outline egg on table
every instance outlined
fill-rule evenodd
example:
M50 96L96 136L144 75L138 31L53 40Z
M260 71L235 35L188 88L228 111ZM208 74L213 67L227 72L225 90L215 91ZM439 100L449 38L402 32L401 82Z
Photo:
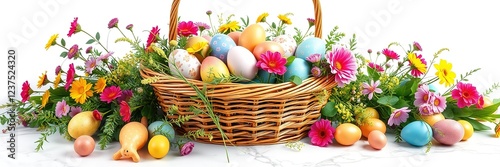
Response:
M217 34L213 36L210 42L210 46L211 50L212 50L210 55L214 56L218 58L224 62L222 63L226 63L227 61L227 55L230 49L236 45L232 38L227 35L223 34Z
M232 48L228 51L227 65L230 71L233 75L242 77L248 81L254 79L257 74L258 70L258 69L256 65L257 61L252 53L245 48L241 46L237 46Z
M200 73L199 73L201 65L198 59L196 56L189 54L186 50L182 49L177 49L173 51L172 51L168 58L169 58L169 68L171 72L174 76L179 76L179 72L185 77L189 79L194 79L199 80L200 78Z

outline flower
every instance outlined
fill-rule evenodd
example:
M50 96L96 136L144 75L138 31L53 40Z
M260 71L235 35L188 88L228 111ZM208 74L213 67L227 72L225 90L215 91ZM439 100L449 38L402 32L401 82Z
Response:
M232 21L220 26L218 30L221 33L227 34L228 33L236 31L240 29L240 26L239 26L237 21Z
M75 17L73 21L74 22L71 22L70 30L69 31L67 35L69 37L70 37L74 34L80 31L81 31L80 26L77 21L78 21L78 17Z
M120 101L120 110L119 108L120 116L121 116L123 121L127 123L130 121L131 114L130 111L130 107L126 101L122 101L121 103Z
M55 78L53 83L54 87L54 89L57 89L61 80L61 74L63 73L59 72L56 76L56 78Z
M187 155L191 153L194 147L194 143L192 142L187 142L183 144L179 147L179 149L181 156Z
M81 107L77 107L71 106L70 108L70 112L69 113L70 117L74 117L74 116L82 111L82 108Z
M334 138L335 128L333 127L332 126L330 121L325 119L321 119L315 122L314 122L308 134L309 138L311 139L311 143L316 146L325 147L332 143Z
M101 78L98 79L95 85L94 90L96 93L100 93L103 92L104 88L105 90L106 84L106 79L101 77Z
M452 64L447 62L448 61L444 60L441 59L439 64L435 64L434 67L436 68L437 72L435 73L439 78L439 84L445 84L446 88L447 87L451 86L454 82L456 75L452 70L451 72Z
M68 90L74 79L75 71L74 65L72 62L69 66L69 68L67 74L65 88L65 90Z
M48 83L47 77L46 73L48 72L46 70L39 78L37 85L37 88L40 88Z
M212 12L213 11L209 10L205 12L207 13L206 14L210 16L212 13Z
M50 95L50 91L48 90L46 90L42 96L41 104L41 108L44 108L48 102Z
M311 72L312 76L317 77L321 77L321 69L318 67L314 66L311 70Z
M388 125L391 126L395 125L399 125L407 120L409 116L409 114L408 113L412 110L408 110L408 107L402 107L404 108L397 109L393 111L388 120Z
M132 30L133 26L133 24L128 24L126 27L127 30Z
M148 49L152 43L156 43L158 40L159 32L160 28L159 30L158 26L154 27L153 26L152 30L151 30L148 38L147 41L146 49Z
M117 102L125 101L127 102L131 99L133 95L133 91L131 90L123 90L120 97L117 98Z
M279 20L283 22L285 24L291 25L292 23L291 19L286 15L280 14L278 16Z
M93 110L93 113L92 114L94 118L95 119L99 121L103 120L102 119L102 116L100 112L97 110Z
M411 69L411 73L414 77L418 77L422 75L422 74L427 72L427 64L424 58L422 58L422 55L418 55L418 56L414 53L409 53L408 56L408 60L410 64Z
M197 26L201 33L203 30L204 30L212 28L207 24L202 22L195 22L194 24Z
M428 85L421 85L418 89L417 87L417 92L415 94L415 99L414 104L417 108L418 107L424 104L428 103L429 100L433 93L431 92L430 91Z
M204 41L200 42L198 42L193 45L190 47L185 50L190 54L194 54L197 53L201 51L208 46L208 43Z
M307 20L310 28L311 27L315 25L315 19L313 18L307 18Z
M356 62L353 55L352 54L349 50L343 47L340 47L336 48L332 51L328 52L326 56L327 61L330 65L332 75L333 74L335 74L335 80L337 83L339 87L343 87L344 85L349 83L352 81L356 80L357 67Z
M286 71L287 69L285 65L287 61L287 60L280 55L282 54L278 52L274 52L268 51L261 55L261 59L256 63L256 66L270 73L281 75L283 75Z
M56 67L55 72L56 75L60 73L61 71L61 66L60 65Z
M368 67L370 67L372 69L376 70L378 72L384 72L384 68L381 66L372 62L371 61L368 65Z
M422 51L422 47L421 46L418 42L414 42L413 44L415 52L416 51Z
M70 91L70 97L74 99L76 103L84 104L87 98L92 97L93 95L93 93L91 89L92 85L91 83L87 83L86 79L80 78L78 80L73 82Z
M367 95L368 95L368 99L371 100L373 98L373 94L376 93L382 93L382 89L378 88L379 84L380 86L380 81L378 80L375 82L372 80L370 84L366 83L363 83L362 88L363 86L362 94Z
M182 37L188 37L192 35L197 35L198 28L192 21L188 21L188 22L183 21L179 23L177 28L178 32L178 35Z
M314 54L313 54L307 57L306 60L312 63L315 63L320 61L321 59L321 54L316 53Z
M386 48L382 50L382 54L384 54L386 56L387 60L394 59L392 60L397 60L399 59L399 55L395 52L391 50L390 50L387 48Z
M425 103L426 104L421 105L418 107L420 115L426 116L428 115L432 115L436 113L433 111L433 107L429 104Z
M46 51L47 50L52 46L56 44L56 39L57 39L59 34L55 34L53 35L52 35L48 41L45 46Z
M114 86L109 87L105 88L103 92L101 93L100 100L104 102L110 103L114 100L122 95L122 93L120 87Z
M476 88L476 87L469 83L467 83L459 82L456 86L456 88L452 90L451 95L452 93L452 98L455 100L457 100L457 105L459 108L463 108L467 106L467 107L477 103L479 99L480 95Z
M480 96L477 103L476 104L476 108L483 109L485 101L484 103L484 99L483 95L480 95Z
M263 13L257 17L256 22L257 23L262 22L266 22L266 19L269 15L270 14L266 12L264 13Z
M68 59L73 59L75 56L75 59L78 55L78 45L76 44L74 44L68 51L67 55Z
M65 100L60 100L62 101L57 102L55 112L56 117L61 118L62 116L66 116L70 111L70 106L68 105L67 104ZM70 115L72 118L74 115L73 116Z
M87 47L87 49L85 51L86 54L90 54L92 51L93 47L91 46Z
M85 68L87 73L92 74L93 71L100 62L101 61L93 57L92 57L88 59L85 64Z
M107 61L109 58L111 56L115 53L113 52L107 52L109 53L104 53L100 55L97 59L97 61Z
M28 81L25 81L22 86L21 96L22 100L22 103L25 103L29 98L33 91L30 86Z
M116 27L117 27L118 21L119 21L118 18L114 18L110 20L108 24L108 28L110 29Z

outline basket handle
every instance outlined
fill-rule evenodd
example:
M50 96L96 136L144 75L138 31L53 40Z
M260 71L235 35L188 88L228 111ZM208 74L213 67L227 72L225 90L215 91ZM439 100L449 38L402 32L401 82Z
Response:
M181 0L173 0L170 13L169 36L169 40L175 40L177 39L177 35L178 15L178 9L180 1ZM315 37L321 38L322 36L322 14L320 0L312 0L314 6L315 20Z

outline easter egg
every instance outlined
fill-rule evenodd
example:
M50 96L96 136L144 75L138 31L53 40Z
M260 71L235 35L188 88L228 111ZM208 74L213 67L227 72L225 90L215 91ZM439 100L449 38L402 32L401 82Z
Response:
M83 135L88 135L90 136L94 134L98 129L100 125L101 121L95 119L92 113L92 111L84 111L86 112L81 112L72 117L68 124L67 129L68 129L68 133L71 137L75 139Z
M421 116L422 120L429 124L431 126L432 126L437 122L445 119L444 115L440 113L436 114L430 115L423 115Z
M255 47L256 46L266 40L266 33L264 28L260 25L256 23L250 25L243 30L238 40L238 45L246 48L250 51L253 51Z
M368 137L368 136L372 131L377 130L383 133L387 132L386 131L386 127L384 122L379 119L375 118L368 118L359 126L362 132L362 134L364 137Z
M208 35L203 35L202 37L206 39L207 41L211 41L212 37Z
M229 32L231 33L227 34L235 43L237 45L238 45L239 37L240 37L242 32L238 31L233 31L235 32Z
M402 128L401 135L402 139L412 146L421 147L425 145L431 141L433 132L432 128L425 122L421 121L414 121Z
M355 119L361 121L365 120L363 119L371 118L375 118L379 119L380 118L379 114L377 110L371 107L366 107L364 111L355 115Z
M472 124L467 121L463 120L459 120L456 122L459 122L462 126L464 129L464 136L462 137L462 141L466 141L467 140L473 135L474 131Z
M175 131L172 126L168 123L165 122L165 125L163 121L156 121L152 123L147 127L148 131L150 137L154 136L155 132L155 130L159 130L157 131L162 133L155 133L158 134L169 134L165 136L170 140L168 141L174 142L175 140ZM161 125L161 129L159 129L160 127Z
M458 122L454 120L450 119L446 119L437 122L434 124L433 135L434 139L440 143L444 145L452 145L461 141L464 136L464 127Z
M295 75L296 76L297 76L303 80L307 79L309 77L311 69L311 65L305 60L300 58L295 58L293 62L288 66L287 65L287 70L284 75L284 79L286 83L287 82L291 81L290 78Z
M276 78L275 75L272 75L268 72L264 70L260 69L259 68L257 75L253 80L253 82L262 83L274 83L276 82Z
M376 130L370 132L367 138L368 140L369 145L373 148L377 150L379 150L383 148L387 143L387 139L386 135L383 132Z
M172 74L172 75L176 76L180 76L178 72L186 78L191 79L195 79L199 80L200 78L200 73L199 75L200 67L201 65L196 56L189 54L186 50L182 49L177 49L173 51L172 51L169 56L169 67Z
M208 52L210 48L209 45L209 41L206 39L202 37L198 36L193 36L189 38L185 47L186 51L189 48L197 50L200 50L193 54L198 60L200 63L207 55L208 57Z
M225 63L220 59L216 57L212 56L207 56L203 61L201 65L200 72L201 77L203 82L209 83L214 81L214 79L219 78L227 78L231 75Z
M260 60L261 55L266 53L268 51L275 52L279 52L284 58L284 51L280 44L277 43L272 41L267 41L260 43L261 44L256 45L252 52L256 59L259 60Z
M229 52L228 51L227 64L229 70L233 75L242 77L249 81L255 78L256 74L257 76L258 69L256 65L257 61L252 53L245 48L241 46L238 46L231 48Z
M226 63L227 61L227 55L230 49L236 45L232 38L224 34L217 34L213 36L211 42L210 40L210 45L211 51L212 49L211 55L216 57L223 61L223 63Z
M95 142L93 138L91 136L87 135L83 135L79 137L74 141L74 149L76 153L80 156L84 157L90 155L94 150L95 146Z
M301 58L305 60L308 57L313 54L318 54L323 55L320 57L324 58L324 54L326 53L326 43L322 39L315 37L312 37L308 38L301 43L300 43L296 49L295 56L299 58Z
M437 93L439 93L439 91L435 85L433 84L429 84L431 85L428 85L430 91Z
M162 135L154 135L150 140L148 144L148 151L151 156L157 159L160 159L164 157L168 154L170 147L170 142L168 138Z
M339 144L347 146L352 145L356 142L359 141L362 135L362 133L359 127L351 123L344 123L337 126L334 136L335 139Z
M280 44L284 51L283 57L287 58L288 57L293 56L297 47L297 44L294 38L289 34L285 35L282 35L278 36L272 40L272 41L277 43Z

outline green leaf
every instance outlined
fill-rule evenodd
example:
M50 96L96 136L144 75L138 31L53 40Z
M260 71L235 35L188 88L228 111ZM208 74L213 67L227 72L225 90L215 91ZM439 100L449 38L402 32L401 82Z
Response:
M472 110L469 109L471 108L461 108L461 109L456 106L456 104L452 103L453 104L447 103L447 108L450 108L453 112L455 118L460 117L469 117L473 114Z
M459 118L467 121L473 126L473 127L475 131L491 130L491 128L490 127L483 124L478 121L467 117L462 117L464 118Z
M406 101L403 99L399 99L397 103L393 105L395 106L392 107L396 108L409 107L410 106L407 101Z
M325 106L322 108L321 113L323 116L328 117L334 117L337 113L337 111L334 106L335 106L335 103L333 102L327 102Z
M69 53L65 51L61 53L60 56L60 57L65 58L67 57L67 53Z
M87 44L91 44L95 42L95 40L94 39L90 39L85 43Z
M276 24L273 22L271 26L274 30L276 28Z
M295 75L294 75L290 77L290 81L296 85L298 85L302 84L302 79L299 77Z
M288 66L294 61L295 57L296 56L291 56L287 58L287 64L286 62L285 66Z
M61 45L64 46L66 45L66 43L64 39L65 38L61 38Z
M452 109L450 108L452 107L447 107L442 113L445 118L450 119L454 119L454 114Z
M61 97L64 97L69 96L70 92L69 94L69 91L66 91L64 87L61 86L55 89L50 88L49 90L51 94L51 98L53 96Z
M101 33L97 32L95 37L97 40L98 42L100 39L100 34Z
M407 96L411 94L412 92L413 83L411 79L410 81L404 82L400 84L395 91L396 95L401 96Z
M414 82L412 84L411 90L411 94L415 94L416 93L419 86L419 84L421 80L420 78L414 78L410 81Z
M483 109L479 109L474 106L465 109L467 110L471 110L472 113L471 117L473 117L477 118L490 116L491 114L495 113L500 105L500 103L496 103L492 105L484 108Z
M380 98L377 101L378 103L383 105L394 106L399 100L399 98L395 96L384 96Z
M494 98L493 103L497 103L500 102L500 98L496 99L495 100Z
M375 70L376 69L371 68L367 68L367 71L370 77L374 79L372 80L379 80L380 76L380 73Z

